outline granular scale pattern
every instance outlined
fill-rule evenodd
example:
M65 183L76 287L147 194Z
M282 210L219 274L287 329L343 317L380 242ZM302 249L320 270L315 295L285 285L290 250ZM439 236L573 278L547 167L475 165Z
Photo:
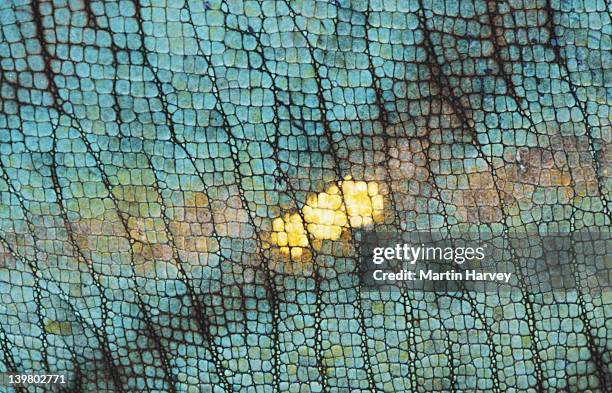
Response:
M603 1L451 1L194 1L190 0L52 1L8 0L0 8L0 372L66 374L66 385L0 387L1 391L148 392L604 392L612 385L610 320L612 299L608 291L529 292L520 289L509 294L364 291L357 278L358 233L362 228L384 231L467 231L504 233L610 231L610 5Z

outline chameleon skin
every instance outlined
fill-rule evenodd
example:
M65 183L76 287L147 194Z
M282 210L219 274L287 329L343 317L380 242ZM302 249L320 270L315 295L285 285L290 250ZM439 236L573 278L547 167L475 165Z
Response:
M364 292L357 284L354 228L342 221L342 235L303 239L299 258L287 258L272 242L273 220L288 216L301 225L308 200L348 178L377 185L384 200L384 219L371 222L375 230L444 230L565 232L610 230L610 6L604 1L266 1L193 1L187 0L57 1L0 1L0 372L58 372L68 376L66 386L0 387L0 391L154 392L605 392L611 383L609 324L612 300L608 292L527 293L521 290L508 295Z

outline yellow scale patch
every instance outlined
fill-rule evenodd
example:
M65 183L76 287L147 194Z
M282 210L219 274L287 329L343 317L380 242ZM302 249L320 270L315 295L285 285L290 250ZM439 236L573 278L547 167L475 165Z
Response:
M329 186L322 193L310 195L300 214L296 212L273 220L273 232L271 236L272 243L278 246L282 254L287 255L294 259L300 258L305 250L309 245L309 237L318 240L338 240L345 228L358 228L378 222L382 222L384 217L383 207L383 196L379 194L379 187L377 182L355 181L348 175L344 180Z

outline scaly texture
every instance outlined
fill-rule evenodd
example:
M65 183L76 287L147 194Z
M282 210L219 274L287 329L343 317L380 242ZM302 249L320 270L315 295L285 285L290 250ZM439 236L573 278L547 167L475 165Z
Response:
M339 213L341 232L318 214L334 201L309 202L333 186L340 205L350 203L337 184L347 178L376 185L383 200L383 218L366 222L379 230L462 230L558 232L610 229L610 154L611 40L610 7L604 0L362 1L5 0L0 5L0 371L66 373L68 385L15 387L15 391L130 392L587 392L601 392L610 386L612 296L608 293L515 293L508 295L365 292L356 284L354 227L345 213ZM327 223L329 228L302 229L300 256L278 251L279 217L289 217L295 225Z

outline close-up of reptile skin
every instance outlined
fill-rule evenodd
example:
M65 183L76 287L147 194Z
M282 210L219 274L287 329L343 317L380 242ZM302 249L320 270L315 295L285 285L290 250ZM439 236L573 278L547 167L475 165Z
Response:
M454 232L488 234L609 233L611 223L612 59L611 4L605 0L323 0L316 1L152 0L0 0L0 356L1 392L149 393L208 392L300 393L365 392L610 392L612 388L612 291L579 286L566 291L520 286L509 292L378 290L361 285L358 264L361 232ZM7 375L62 375L61 383L13 383ZM585 247L571 241L574 259ZM512 259L522 251L511 247Z

